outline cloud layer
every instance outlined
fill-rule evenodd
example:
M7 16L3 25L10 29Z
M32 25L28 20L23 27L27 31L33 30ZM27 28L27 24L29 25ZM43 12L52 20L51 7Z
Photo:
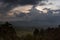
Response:
M6 15L6 13L15 8L18 6L20 7L22 5L34 5L38 3L38 1L43 1L41 0L0 0L0 14L2 15Z
M29 21L29 22L36 23L36 24L60 24L60 21L59 21L60 19L59 19L60 18L60 9L57 8L56 6L58 5L54 5L54 2L50 2L50 1L49 2L46 2L47 0L46 1L43 1L43 0L0 0L0 21ZM39 1L41 2L39 3ZM35 7L34 6L35 6ZM33 7L34 7L34 8Z

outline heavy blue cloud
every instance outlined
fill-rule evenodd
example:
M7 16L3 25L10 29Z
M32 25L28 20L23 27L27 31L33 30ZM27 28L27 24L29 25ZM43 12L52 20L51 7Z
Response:
M9 3L18 4L23 5L30 4L34 5L35 4L39 2L37 1L43 1L41 0L1 0L5 3Z

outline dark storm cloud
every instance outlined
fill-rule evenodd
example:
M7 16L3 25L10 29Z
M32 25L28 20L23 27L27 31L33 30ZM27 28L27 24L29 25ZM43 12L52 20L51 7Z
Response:
M0 13L3 13L1 14L6 15L6 13L10 11L12 9L18 6L18 5L22 6L20 5L30 5L28 4L33 5L34 5L38 3L38 1L44 1L42 0L0 0Z
M10 4L4 4L3 2L0 6L0 14L4 15L5 16L6 16L8 11L9 11L15 7L17 6L9 3Z
M40 3L40 6L48 5L46 3Z
M14 3L22 5L30 4L34 5L35 4L39 2L37 1L43 1L41 0L2 0L6 3L12 3L16 4Z

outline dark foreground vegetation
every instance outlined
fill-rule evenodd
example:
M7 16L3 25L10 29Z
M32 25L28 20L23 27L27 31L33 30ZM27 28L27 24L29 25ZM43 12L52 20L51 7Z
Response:
M21 37L18 36L16 31L12 24L11 24L7 22L5 23L0 25L0 40L60 40L60 25L57 26L59 27L53 28L41 29L34 28L34 30L32 30L32 32L28 34L20 36ZM20 35L21 35L21 34L20 33Z

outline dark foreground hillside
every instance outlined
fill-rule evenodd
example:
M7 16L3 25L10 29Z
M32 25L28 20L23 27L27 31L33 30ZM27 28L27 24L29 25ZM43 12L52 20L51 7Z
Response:
M41 29L34 28L32 31L27 31L29 30L25 31L23 31L19 30L21 31L16 31L16 30L13 26L13 25L7 22L5 23L0 25L0 40L60 40L60 24L58 27L54 28Z

